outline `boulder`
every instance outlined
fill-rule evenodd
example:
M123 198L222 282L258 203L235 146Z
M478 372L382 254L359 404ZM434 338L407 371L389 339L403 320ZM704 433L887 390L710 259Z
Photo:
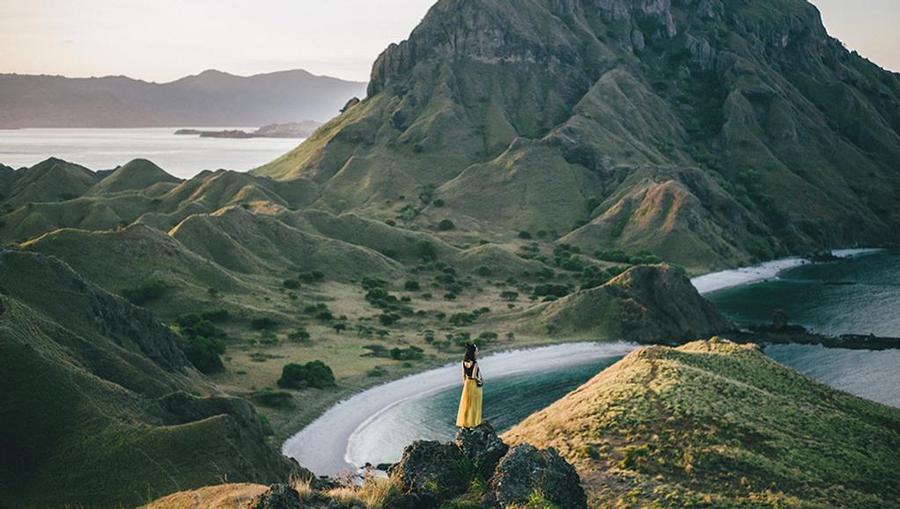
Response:
M466 459L456 444L431 441L418 441L406 448L400 462L391 467L389 471L390 477L399 482L403 494L392 506L425 509L436 507L442 502L464 493L468 488L469 479L466 474Z
M456 434L455 443L465 457L471 462L478 473L485 479L490 478L495 468L509 448L498 436L489 422L485 422L473 429L460 428Z
M564 460L554 448L540 450L528 444L513 447L500 461L493 476L489 481L488 490L483 502L486 506L502 508L527 504L536 495L542 497L543 501L560 508L573 509L587 509L586 496L574 467Z

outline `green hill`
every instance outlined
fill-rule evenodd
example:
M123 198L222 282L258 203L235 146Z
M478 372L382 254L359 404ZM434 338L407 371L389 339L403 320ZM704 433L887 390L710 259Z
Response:
M541 331L552 337L595 339L621 339L639 341L680 341L709 336L729 329L730 325L708 301L701 297L684 274L669 266L639 266L629 270L601 286L580 290L556 301L535 306L524 313L526 326Z
M894 205L900 193L900 78L847 49L826 33L817 10L804 0L719 0L686 3L602 2L531 0L513 6L501 0L440 0L405 42L391 45L374 64L368 98L327 124L294 151L255 171L280 180L309 179L321 187L317 205L337 211L362 210L383 218L395 210L386 204L434 187L433 199L446 203L442 213L457 222L471 221L484 231L508 234L520 230L553 232L588 251L613 246L631 251L650 250L670 261L698 271L822 247L897 242L900 220ZM434 221L435 207L424 205L419 222Z
M293 467L266 442L264 429L252 406L243 400L224 397L193 370L179 347L179 338L146 311L98 289L56 259L39 254L4 250L0 254L0 365L3 375L0 387L5 399L0 409L0 506L29 508L133 506L188 486L198 487L227 479L268 482L284 479Z
M540 447L554 447L578 469L594 507L825 508L900 508L900 482L895 474L900 466L900 411L833 390L770 360L755 347L715 339L687 344L679 348L653 347L640 349L547 408L531 416L503 436L508 443L528 442Z
M120 167L104 178L88 191L88 195L100 195L131 190L143 190L158 184L165 184L174 185L181 181L166 172L150 161L142 159L135 159Z
M71 200L82 195L101 178L97 174L81 166L54 158L50 158L32 167L14 171L10 187L4 199L0 199L0 202L16 207L32 202L51 202Z

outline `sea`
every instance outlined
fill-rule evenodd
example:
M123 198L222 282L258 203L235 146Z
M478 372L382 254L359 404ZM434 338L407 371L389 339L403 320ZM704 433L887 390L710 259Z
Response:
M115 168L137 158L149 159L169 173L180 178L190 178L205 170L226 169L236 171L248 171L273 160L300 144L301 139L265 138L237 139L223 138L203 138L191 135L175 135L176 127L166 128L92 129L28 129L0 130L0 163L14 168L29 167L52 156L87 167L92 170L106 170ZM253 127L201 127L193 129L213 130L240 129L253 132Z

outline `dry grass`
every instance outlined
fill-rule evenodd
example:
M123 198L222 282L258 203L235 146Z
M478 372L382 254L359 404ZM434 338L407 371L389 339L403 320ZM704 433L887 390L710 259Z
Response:
M157 500L140 508L142 509L242 509L251 501L266 491L268 487L263 485L253 484L224 484L215 486L210 486L195 490L178 492Z

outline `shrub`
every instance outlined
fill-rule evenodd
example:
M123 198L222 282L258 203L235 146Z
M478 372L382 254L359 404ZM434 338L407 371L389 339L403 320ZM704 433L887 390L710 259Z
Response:
M519 294L518 292L510 291L503 291L500 295L501 299L502 299L508 302L514 302L518 300Z
M433 260L437 258L437 251L433 243L426 241L420 241L417 247L418 256L423 259L427 261Z
M532 235L527 231L522 230L524 231L519 231L517 235L519 239L528 240L532 239Z
M295 290L299 289L301 285L300 281L299 281L295 279L287 279L283 281L283 287L291 290Z
M387 282L378 278L374 278L364 277L361 282L361 285L364 290L370 291L377 288L384 288L387 286Z
M404 284L404 289L407 291L417 291L421 290L421 287L419 282L414 280L407 280Z
M282 375L277 382L279 387L293 389L302 389L308 387L318 388L320 389L335 386L335 380L332 369L320 361L317 360L309 362L304 365L292 363L288 364L283 367Z
M424 358L424 352L422 349L415 346L411 346L405 349L399 348L395 348L390 351L390 355L392 359L405 361L412 360L418 360Z
M347 324L343 322L335 322L332 326L336 333L340 334L347 329Z
M474 323L477 318L477 315L473 313L456 313L451 315L448 322L455 326L465 326Z
M126 299L137 306L141 306L160 299L170 288L166 283L159 281L151 281L134 288L123 289L121 295Z
M304 343L308 342L311 337L310 333L304 328L300 328L289 334L288 339L293 342Z
M442 199L437 199L433 201L432 205L435 207L444 207L445 205L445 201Z
M395 313L384 313L380 315L379 314L378 318L381 324L385 326L389 326L394 324L400 320L401 316Z
M186 339L182 346L183 351L190 362L201 372L208 374L224 371L224 366L220 357L225 351L225 347L221 342L214 338L209 338L201 336L194 336Z
M250 325L253 330L271 330L276 328L278 324L275 320L267 317L263 317L261 318L253 319Z
M448 219L443 219L445 220L441 220L438 224L438 230L441 231L448 231L453 230L455 229L455 225L452 221Z
M493 270L489 267L485 266L479 266L475 271L478 276L484 277L488 277L492 275L493 274Z

